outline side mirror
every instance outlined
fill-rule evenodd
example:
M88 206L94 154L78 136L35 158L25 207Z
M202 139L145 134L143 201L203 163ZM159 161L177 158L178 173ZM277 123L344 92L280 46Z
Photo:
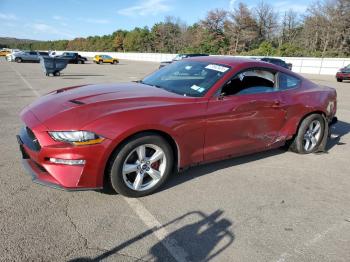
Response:
M223 100L226 95L226 94L227 93L223 92L218 96L218 100Z

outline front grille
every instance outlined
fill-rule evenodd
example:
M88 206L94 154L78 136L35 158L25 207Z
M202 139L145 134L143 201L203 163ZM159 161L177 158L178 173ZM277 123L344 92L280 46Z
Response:
M22 128L20 133L20 137L23 143L32 150L35 151L40 151L41 147L39 142L35 135L30 128L26 127L24 128Z

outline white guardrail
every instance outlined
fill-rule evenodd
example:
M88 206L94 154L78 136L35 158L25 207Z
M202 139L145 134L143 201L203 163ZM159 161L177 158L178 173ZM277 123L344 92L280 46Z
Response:
M322 58L300 57L277 57L293 65L293 71L299 73L317 74L324 75L335 75L338 70L346 65L350 64L350 58ZM177 54L151 53L135 53L113 52L79 52L80 55L92 58L96 55L103 54L109 55L121 59L140 61L160 62L165 61L169 61L173 59ZM58 54L64 51L57 51Z

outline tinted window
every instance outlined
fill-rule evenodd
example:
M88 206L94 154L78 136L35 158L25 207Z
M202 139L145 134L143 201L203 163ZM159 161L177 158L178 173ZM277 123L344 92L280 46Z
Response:
M266 93L270 92L277 91L275 84L275 74L269 71L257 69L252 70L248 70L243 72L239 74L227 83L223 88L221 92L225 95L236 95L249 94Z
M107 59L112 59L112 57L107 55L104 57Z
M31 52L28 54L33 55L37 55L37 52Z
M187 96L200 97L204 95L225 73L229 71L230 67L225 65L214 64L206 62L189 61L183 60L162 68L144 79L142 83L149 85L158 87L174 93Z
M287 90L289 89L298 87L300 84L301 80L297 78L283 73L279 73L279 90Z

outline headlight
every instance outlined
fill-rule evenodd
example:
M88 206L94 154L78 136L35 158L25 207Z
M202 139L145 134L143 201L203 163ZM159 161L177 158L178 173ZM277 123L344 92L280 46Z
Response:
M49 135L55 140L60 142L64 142L71 143L75 145L89 145L101 143L104 139L104 138L99 136L96 134L92 132L84 131L52 131L54 132L49 132Z

